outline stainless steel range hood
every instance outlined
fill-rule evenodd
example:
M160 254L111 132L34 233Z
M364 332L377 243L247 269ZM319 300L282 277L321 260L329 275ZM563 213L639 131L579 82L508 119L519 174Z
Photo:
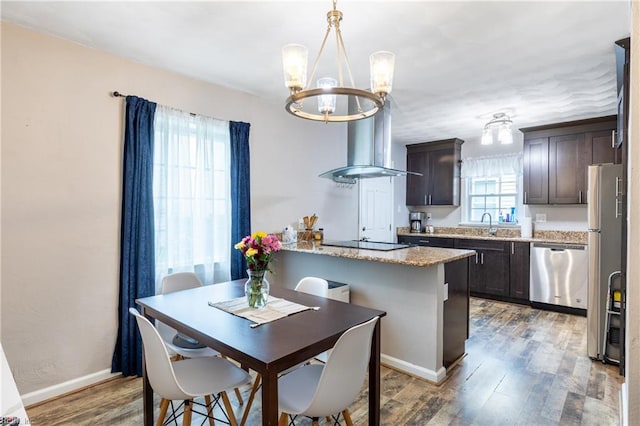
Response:
M331 179L337 182L354 184L358 179L397 176L404 176L408 174L421 175L420 173L409 172L391 168L391 126L390 99L386 101L384 107L373 116L369 118L348 122L348 153L346 166L334 169L321 174L318 176ZM356 109L350 103L349 108L350 112Z

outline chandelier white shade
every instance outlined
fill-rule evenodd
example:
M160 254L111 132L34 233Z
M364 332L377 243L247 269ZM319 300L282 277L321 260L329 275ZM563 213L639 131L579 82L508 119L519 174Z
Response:
M340 28L343 13L335 8L337 0L333 0L333 9L327 13L328 26L317 56L313 64L309 78L307 78L308 49L300 44L288 44L282 48L282 56L285 86L289 89L290 94L286 101L285 109L295 116L316 121L331 122L353 121L372 116L385 104L387 96L391 91L394 71L395 55L391 52L381 51L370 54L370 90L358 89L355 85ZM335 32L337 52L337 79L332 76L323 77L315 81L315 73L331 30ZM345 73L351 85L344 85ZM317 102L310 99L316 98Z
M290 44L282 47L282 55L285 86L291 90L300 87L306 86L307 72L307 66L308 50L305 46L297 44Z
M494 141L494 134L497 133L497 140L502 144L513 144L512 125L512 121L509 116L504 113L497 113L493 115L493 117L484 127L481 142L482 145L491 145Z

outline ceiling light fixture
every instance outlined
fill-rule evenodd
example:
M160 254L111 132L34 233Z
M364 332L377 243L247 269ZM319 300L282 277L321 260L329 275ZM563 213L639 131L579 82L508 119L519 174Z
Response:
M486 124L485 124L481 141L481 145L491 145L494 140L494 132L497 128L497 139L502 144L513 144L512 125L512 121L509 116L504 113L497 113L493 115L493 119Z
M393 76L395 56L392 52L381 51L370 54L370 68L371 90L356 89L340 28L340 22L343 16L342 12L336 9L337 0L333 0L333 9L327 13L328 27L313 66L310 78L307 81L307 61L308 51L306 47L298 44L290 44L282 47L282 55L285 85L290 91L290 95L287 99L285 109L295 116L316 121L331 122L341 122L358 120L372 116L385 105L387 95L391 92ZM318 80L315 88L308 88L313 82L319 61L332 28L335 32L337 55L338 79L325 77ZM344 86L343 60L351 85ZM354 98L352 111L347 105L349 97ZM314 101L304 103L308 98L317 98L317 110Z

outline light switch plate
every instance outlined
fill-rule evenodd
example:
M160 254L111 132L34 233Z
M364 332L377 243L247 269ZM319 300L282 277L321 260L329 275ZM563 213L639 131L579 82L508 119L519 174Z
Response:
M427 212L426 214L426 218L427 220L431 220L432 218L432 216L430 212Z
M444 295L443 299L444 301L448 300L448 283L445 283L444 286Z
M547 219L546 214L536 214L535 219L535 221L539 223L546 222Z

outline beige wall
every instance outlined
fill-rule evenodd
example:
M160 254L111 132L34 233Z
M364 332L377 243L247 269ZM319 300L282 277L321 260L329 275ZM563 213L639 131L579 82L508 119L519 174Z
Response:
M629 160L628 170L629 184L627 191L628 196L627 275L627 316L625 341L626 345L626 363L625 380L628 393L628 401L625 416L625 424L632 425L640 425L640 362L640 305L640 268L640 248L638 244L640 240L640 4L637 0L632 2L631 46L630 107Z
M317 213L328 236L355 237L357 224L357 191L336 188L331 181L317 178L318 173L340 165L346 160L346 127L332 126L295 119L284 112L283 104L270 105L255 97L149 67L10 24L2 23L2 207L1 334L3 347L22 395L110 368L117 327L117 306L121 164L124 100L108 96L112 90L138 95L165 105L226 120L251 122L252 228L274 231L306 214Z

